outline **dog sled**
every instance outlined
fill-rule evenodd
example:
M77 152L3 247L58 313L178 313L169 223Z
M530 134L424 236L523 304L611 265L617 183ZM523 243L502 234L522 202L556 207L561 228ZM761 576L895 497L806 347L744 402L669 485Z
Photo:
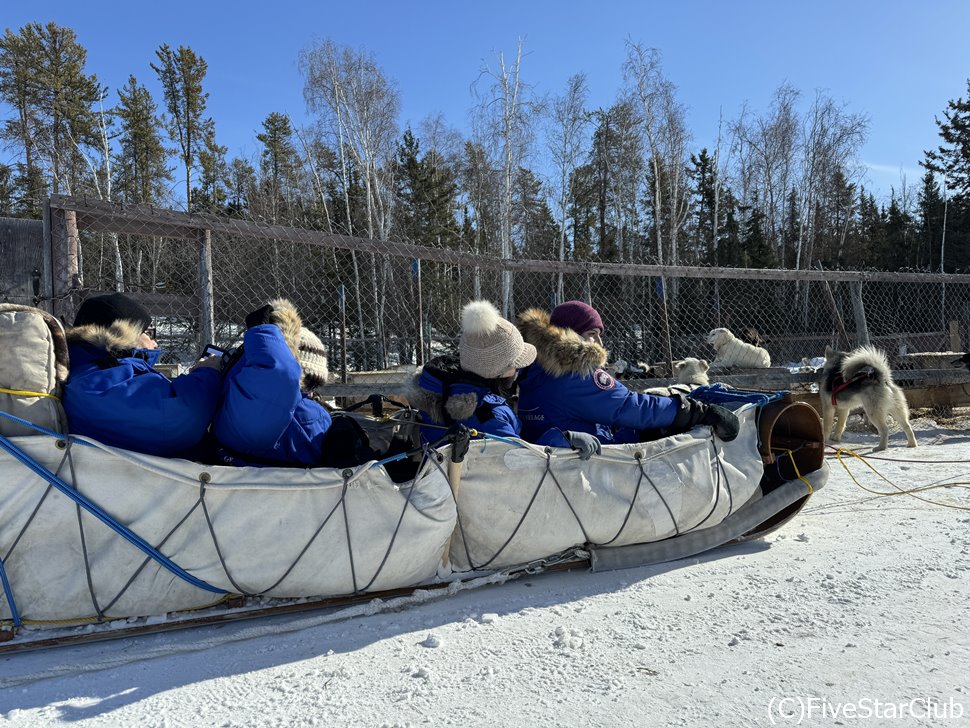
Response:
M9 647L31 643L49 627L88 623L153 624L216 606L245 615L295 603L337 603L478 578L484 575L572 567L604 570L658 563L691 556L728 543L761 537L794 517L827 476L819 420L812 407L772 394L703 387L691 395L735 409L742 425L738 438L725 444L704 427L653 442L605 446L601 455L582 462L573 451L539 447L520 440L454 431L438 444L345 468L228 467L140 454L58 431L55 321L38 311L0 311L0 376L24 375L25 366L11 363L3 332L33 326L41 384L0 380L0 615ZM406 408L387 418L363 418L366 429L394 433L417 425ZM403 483L390 466L410 457L417 471ZM39 409L54 411L44 424L38 424Z

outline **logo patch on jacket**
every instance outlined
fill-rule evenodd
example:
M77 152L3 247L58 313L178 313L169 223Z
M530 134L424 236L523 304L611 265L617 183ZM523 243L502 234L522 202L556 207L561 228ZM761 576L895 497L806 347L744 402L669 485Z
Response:
M593 380L597 387L602 390L610 390L615 388L616 384L615 380L608 372L603 369L597 369L593 375Z

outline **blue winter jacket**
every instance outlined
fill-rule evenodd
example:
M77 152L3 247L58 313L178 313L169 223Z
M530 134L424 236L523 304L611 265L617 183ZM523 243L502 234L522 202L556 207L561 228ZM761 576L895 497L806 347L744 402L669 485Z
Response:
M218 443L228 450L234 463L244 463L314 467L322 462L324 440L332 421L327 409L301 392L300 386L302 370L286 343L279 327L273 324L262 324L251 328L244 334L243 355L226 374L223 389L223 398L213 422L213 431Z
M484 433L508 437L520 437L521 424L518 418L503 396L494 392L494 383L462 370L456 357L446 355L434 359L428 363L414 381L408 395L410 403L420 410L422 422L428 425L421 428L423 442L434 442L441 438L452 424L459 423Z
M421 428L422 440L427 443L438 441L452 424L459 423L483 433L505 437L522 438L522 423L504 396L493 391L499 383L486 380L462 370L455 356L441 356L429 362L415 379L408 396L410 403L419 409L422 421L429 424ZM570 447L564 433L554 428L539 434L532 442L557 447Z
M93 438L109 445L149 454L170 457L190 457L205 434L219 400L222 377L217 369L204 367L170 380L152 368L160 353L156 350L134 349L140 331L127 330L124 322L117 322L109 328L90 326L77 327L68 333L70 372L64 388L63 401L71 432Z
M638 441L642 430L665 428L672 424L679 408L677 400L632 392L602 368L606 359L606 352L600 345L587 341L571 330L552 326L548 313L533 308L521 315L519 324L524 340L537 346L537 361L520 377L518 411L523 423L523 437L528 440L540 437L551 428L589 433L597 436L603 444Z

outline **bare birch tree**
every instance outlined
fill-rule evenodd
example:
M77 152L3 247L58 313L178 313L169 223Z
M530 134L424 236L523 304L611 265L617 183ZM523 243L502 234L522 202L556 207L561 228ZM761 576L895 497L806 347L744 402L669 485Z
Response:
M368 237L387 240L391 232L393 195L392 163L398 131L397 118L400 104L398 91L386 77L371 53L339 46L329 39L305 48L300 54L300 67L305 79L304 97L310 111L320 113L328 120L336 134L344 175L344 190L349 222L351 218L348 191L349 181L346 154L350 156L360 172L364 186L366 213L365 223ZM379 269L377 258L372 253L370 274L379 367L387 364L384 325L385 291L390 267L383 256Z
M589 115L585 108L588 91L585 73L572 75L567 81L565 92L552 101L551 108L553 128L549 138L548 148L558 176L558 203L560 218L558 256L559 262L566 259L566 236L568 220L568 205L571 176L582 153L585 140L584 133L589 123ZM564 277L561 271L557 277L556 300L561 303L564 299Z
M488 138L494 143L502 172L503 187L500 211L499 239L501 259L511 259L514 250L513 231L513 200L514 178L525 158L531 141L531 121L538 104L530 95L531 88L520 79L523 53L523 41L519 39L514 60L507 63L504 53L498 52L496 65L483 65L479 78L492 79L485 95L480 97L479 111L489 130ZM503 270L501 280L501 306L504 316L508 317L513 310L511 271Z

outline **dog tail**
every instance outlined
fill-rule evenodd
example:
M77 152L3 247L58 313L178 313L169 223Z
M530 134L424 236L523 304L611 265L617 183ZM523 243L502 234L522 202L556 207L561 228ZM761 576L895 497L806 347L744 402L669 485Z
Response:
M878 383L892 382L892 378L890 366L886 354L882 351L871 346L863 346L847 354L841 365L841 372L846 382L861 374L871 374Z

